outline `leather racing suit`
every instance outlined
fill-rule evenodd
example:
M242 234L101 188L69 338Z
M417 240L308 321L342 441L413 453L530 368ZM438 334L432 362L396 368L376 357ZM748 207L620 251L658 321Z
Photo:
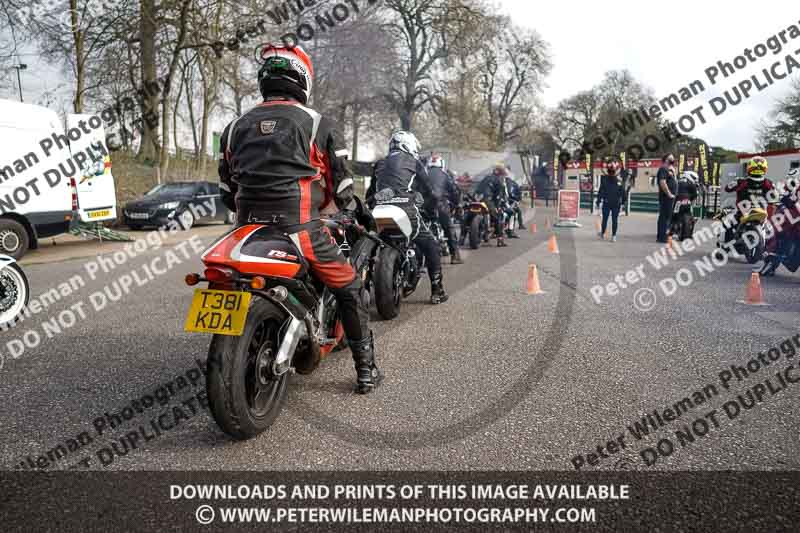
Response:
M458 253L458 245L451 218L451 202L460 195L454 181L445 171L437 167L433 167L428 170L431 189L440 199L436 207L439 222L446 237L450 254L454 256ZM453 207L458 203L452 203Z
M436 242L425 223L420 212L420 207L428 217L433 217L441 200L441 196L431 188L427 169L423 163L406 152L394 151L385 158L375 163L372 180L366 194L368 205L375 206L375 194L386 189L391 189L394 195L390 202L406 212L412 225L412 239L419 247L425 257L432 288L442 286L442 273L440 251Z
M506 204L508 197L508 193L505 181L505 177L493 173L483 178L476 188L476 193L482 196L488 208L494 225L495 235L498 239L498 243L503 241L503 219L502 214L499 210Z
M337 300L344 329L357 364L360 354L366 355L371 349L372 336L369 327L362 282L337 246L329 231L320 220L320 209L329 203L340 184L353 178L347 163L347 152L344 142L330 121L315 111L288 97L271 97L233 121L225 128L221 137L219 171L223 204L236 212L239 227L252 222L273 225L276 230L292 236L309 265L312 274L329 288Z

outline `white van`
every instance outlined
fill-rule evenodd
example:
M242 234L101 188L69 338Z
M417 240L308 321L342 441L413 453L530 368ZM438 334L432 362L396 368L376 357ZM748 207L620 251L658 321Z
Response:
M39 239L66 233L74 219L90 222L116 219L116 197L110 159L105 143L103 124L99 117L90 115L68 115L65 127L55 112L43 107L0 99L0 252L19 259L30 248L35 250Z

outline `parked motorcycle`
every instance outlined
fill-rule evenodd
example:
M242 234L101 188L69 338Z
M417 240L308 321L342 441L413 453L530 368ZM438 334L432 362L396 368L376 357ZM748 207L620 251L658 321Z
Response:
M694 231L696 220L692 212L692 201L688 198L681 198L676 200L672 219L670 232L676 239L681 240L692 238Z
M425 267L425 258L412 239L412 224L406 211L394 203L404 198L393 198L393 193L389 190L378 193L375 198L377 203L372 213L376 224L379 236L384 245L378 253L377 263L374 272L375 302L379 315L387 321L398 316L402 299L408 297L416 290Z
M490 216L488 206L484 202L477 200L472 194L465 194L466 200L463 209L463 217L461 235L459 241L462 246L468 237L470 248L474 250L479 248L482 240L485 242L489 242Z
M732 243L735 252L744 256L748 263L754 264L763 258L766 242L766 235L763 222L767 219L767 211L761 208L755 207L740 218L738 225L726 228L725 234L718 238L717 247L721 248L724 244ZM736 208L731 204L724 206L713 218L718 221L722 221L735 214Z
M0 255L0 328L9 327L15 323L22 313L29 300L30 294L30 288L28 280L22 269L16 262L14 258L4 255Z
M194 286L202 282L208 282L208 289L196 289L185 325L186 331L213 333L207 364L207 392L211 413L221 430L236 439L243 440L255 437L269 428L281 411L287 398L290 370L309 375L342 340L344 333L333 294L311 275L308 264L301 252L297 235L288 235L267 221L252 220L249 224L232 230L214 243L201 257L206 267L203 274L186 275L186 285ZM328 226L350 247L350 231L361 233L361 229L344 219ZM362 244L348 250L355 269L363 275L368 269L362 261L369 262L369 253L360 253Z
M776 211L776 216L780 215L784 217L784 221L780 231L776 232L772 238L776 240L774 248L775 252L765 255L765 263L761 271L761 276L773 276L781 265L791 272L797 272L800 267L800 206L793 202L788 201L781 204Z

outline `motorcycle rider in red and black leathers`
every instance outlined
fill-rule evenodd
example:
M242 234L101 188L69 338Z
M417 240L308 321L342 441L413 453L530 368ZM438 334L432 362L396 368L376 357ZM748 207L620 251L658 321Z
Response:
M294 237L314 276L327 286L337 300L343 325L354 360L357 377L357 392L363 394L373 391L384 378L375 361L373 336L368 324L368 310L365 304L362 281L337 246L329 231L320 221L320 210L333 200L335 191L343 189L352 179L344 142L331 121L306 105L313 85L313 64L301 47L275 47L270 45L262 51L263 64L258 73L259 89L265 101L234 120L225 128L221 137L219 171L223 203L236 212L238 224L267 223L279 231Z
M409 132L398 131L391 137L388 157L376 162L371 182L366 194L368 205L374 207L376 194L389 189L392 197L388 202L403 209L407 214L412 226L412 238L424 255L431 284L431 303L435 305L445 302L449 298L443 286L443 277L441 265L440 248L423 219L421 209L429 220L436 215L441 198L431 187L426 167L419 157L419 144L415 136Z
M458 205L457 203L451 204L454 198L460 197L460 192L457 188L454 181L444 169L444 161L440 156L433 154L428 163L428 172L430 184L435 196L439 196L440 200L437 206L438 219L447 240L448 247L451 257L451 264L463 264L460 254L458 244L452 224L451 215L451 205Z
M492 173L487 176L480 182L476 188L476 193L481 196L487 205L494 228L498 247L506 247L503 230L503 215L502 210L507 202L508 197L508 193L505 180L507 176L507 170L503 164L498 164Z
M766 208L768 201L768 195L774 188L773 182L765 177L768 170L768 165L766 159L757 155L747 164L747 177L739 179L726 185L725 191L730 192L735 192L737 205L736 217L737 221L741 218L741 207L744 202L749 202L754 207L762 207Z

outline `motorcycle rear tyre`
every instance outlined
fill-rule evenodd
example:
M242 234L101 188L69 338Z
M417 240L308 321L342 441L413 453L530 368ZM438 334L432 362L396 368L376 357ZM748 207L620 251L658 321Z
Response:
M262 298L254 298L251 303L243 333L241 337L218 335L214 335L209 350L206 377L206 386L210 411L221 430L236 440L246 440L257 436L269 428L280 413L286 401L288 390L289 371L274 379L273 394L262 412L255 413L248 403L247 382L249 361L252 357L248 350L259 325L264 323L267 330L264 336L265 342L256 349L261 350L267 342L271 342L273 354L276 355L281 341L279 334L281 326L286 320L285 313L272 303Z
M469 233L469 238L470 248L474 250L478 249L480 247L481 237L482 232L481 223L484 216L476 215L471 222Z
M375 286L375 301L377 310L382 319L386 320L390 320L398 316L400 307L402 286L396 285L396 278L399 274L400 265L401 265L399 252L394 248L387 246L380 251L375 271L374 288Z

